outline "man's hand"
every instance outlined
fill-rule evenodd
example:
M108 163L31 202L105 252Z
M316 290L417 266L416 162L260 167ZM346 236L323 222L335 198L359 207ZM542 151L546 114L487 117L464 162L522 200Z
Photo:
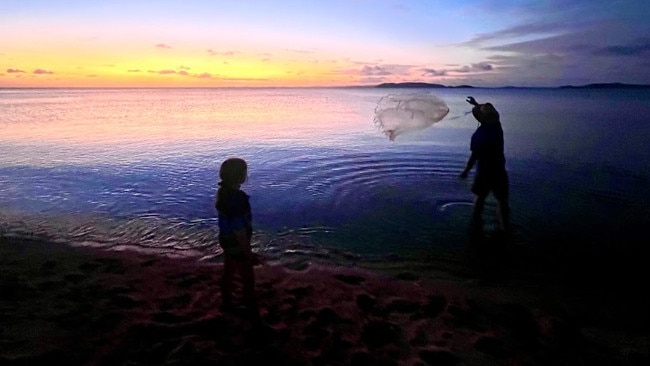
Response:
M472 96L468 96L466 100L469 103L475 106L478 106L479 104Z

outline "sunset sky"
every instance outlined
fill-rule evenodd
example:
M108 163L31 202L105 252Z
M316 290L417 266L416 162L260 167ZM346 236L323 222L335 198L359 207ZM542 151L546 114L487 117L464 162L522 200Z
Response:
M129 0L2 0L0 4L0 87L140 87L303 86L371 85L383 82L421 81L451 85L469 84L477 86L552 86L606 82L650 84L650 1L638 0L469 0L459 1L425 0L247 0L235 1L201 0L161 1Z

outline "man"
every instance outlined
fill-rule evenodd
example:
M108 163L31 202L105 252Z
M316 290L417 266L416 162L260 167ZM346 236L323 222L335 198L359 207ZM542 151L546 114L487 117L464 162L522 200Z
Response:
M499 229L505 234L509 229L509 206L508 201L509 189L508 175L505 166L504 145L503 132L498 111L490 103L480 104L472 97L468 97L467 101L474 106L472 113L480 125L471 137L471 155L464 170L460 175L461 180L466 178L476 162L477 168L471 191L476 195L472 216L471 232L474 236L482 231L482 214L487 196L492 192L497 201L497 214L499 222Z

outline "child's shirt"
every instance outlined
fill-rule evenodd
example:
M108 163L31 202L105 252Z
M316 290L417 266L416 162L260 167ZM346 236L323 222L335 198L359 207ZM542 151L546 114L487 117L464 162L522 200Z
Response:
M217 194L216 208L218 212L219 240L221 245L226 252L230 249L238 251L239 245L236 241L235 233L241 230L245 230L249 242L252 235L252 218L251 207L249 201L249 196L244 192L240 190L227 187L220 187Z

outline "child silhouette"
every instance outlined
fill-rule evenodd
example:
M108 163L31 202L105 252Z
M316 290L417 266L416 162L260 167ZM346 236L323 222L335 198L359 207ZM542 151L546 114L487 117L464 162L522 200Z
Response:
M234 277L237 273L241 278L243 289L243 303L247 314L256 320L260 319L259 308L256 300L254 266L260 264L260 259L251 249L252 225L252 214L248 195L239 188L247 179L248 168L245 160L238 158L229 158L222 163L219 171L220 181L216 196L215 206L218 213L219 235L219 244L223 250L224 266L221 282L222 309L227 311L234 310L233 297Z

